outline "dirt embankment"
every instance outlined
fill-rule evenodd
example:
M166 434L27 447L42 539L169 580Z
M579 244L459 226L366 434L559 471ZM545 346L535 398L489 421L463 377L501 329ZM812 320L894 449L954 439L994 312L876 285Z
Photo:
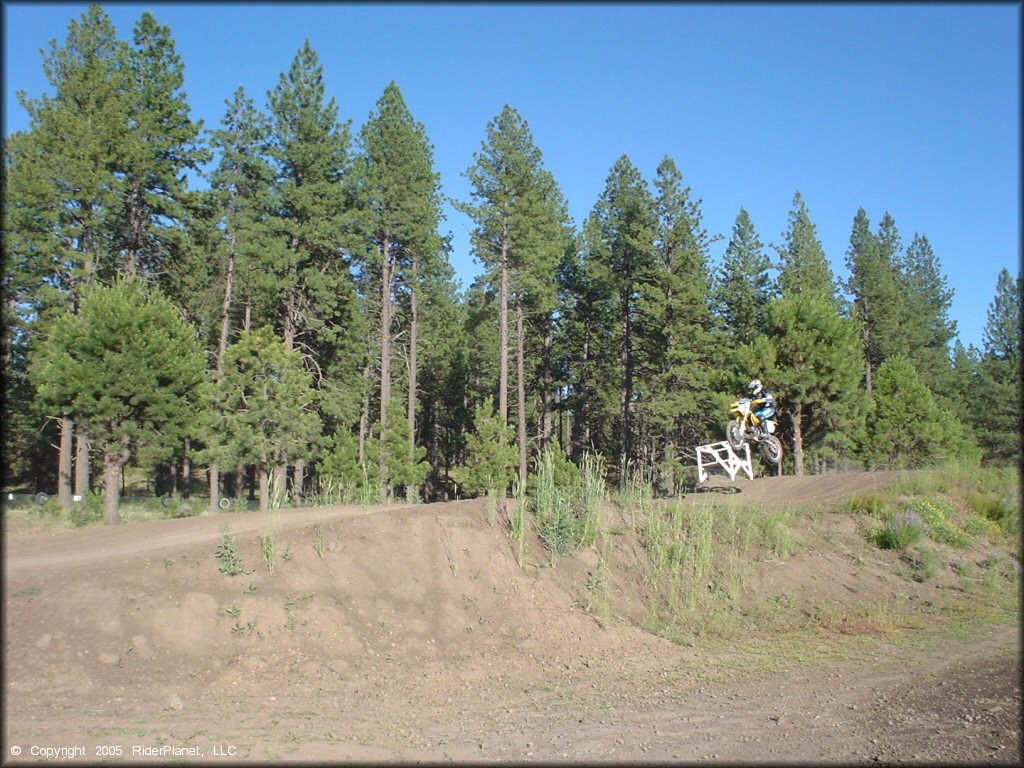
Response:
M733 651L676 644L643 630L642 550L626 535L616 542L610 584L615 609L609 619L588 614L581 606L583 589L598 564L592 551L552 562L536 538L529 542L523 568L502 525L489 526L480 503L281 511L276 569L266 570L257 540L267 521L262 515L220 515L69 531L25 532L5 523L5 762L39 761L39 749L81 745L87 755L77 760L222 762L226 760L575 761L926 760L1019 763L1020 664L1015 626L927 649L900 642L849 643L840 658L830 644L791 657L754 644ZM955 583L950 577L920 586L896 575L886 553L846 556L862 539L851 518L835 515L826 520L834 546L759 564L755 588L807 604L849 605L902 591L915 601L936 600ZM736 482L739 493L693 493L691 503L825 505L893 479L883 473ZM213 556L228 522L246 572L227 577Z

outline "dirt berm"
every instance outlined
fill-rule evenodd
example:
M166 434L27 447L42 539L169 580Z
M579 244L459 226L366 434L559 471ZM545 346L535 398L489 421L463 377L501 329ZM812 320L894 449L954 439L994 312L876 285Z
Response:
M745 638L733 647L696 638L678 644L645 630L644 549L629 533L613 536L608 583L610 612L602 616L582 608L599 559L592 548L555 561L537 538L529 538L522 568L501 517L490 526L480 501L444 504L280 510L277 566L268 572L258 542L268 518L257 513L227 514L76 529L48 528L4 515L4 763L18 764L72 756L67 762L212 763L298 761L506 762L901 761L1020 763L1020 670L1018 627L1005 623L935 641L925 630L804 633L796 645ZM750 590L794 599L807 613L822 605L848 606L897 597L916 606L939 603L959 587L950 568L923 585L900 575L896 555L868 546L854 516L825 512L794 523L810 545L794 556L759 560ZM742 481L686 496L686 503L830 507L848 496L892 481L893 474L877 473ZM245 572L225 576L215 555L227 522ZM322 531L323 555L314 546Z

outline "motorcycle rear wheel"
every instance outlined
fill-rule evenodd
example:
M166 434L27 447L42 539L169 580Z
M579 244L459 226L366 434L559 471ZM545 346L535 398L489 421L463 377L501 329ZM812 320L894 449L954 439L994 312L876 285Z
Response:
M768 462L774 465L778 466L781 461L782 455L782 446L780 441L774 436L768 436L762 443L763 453Z

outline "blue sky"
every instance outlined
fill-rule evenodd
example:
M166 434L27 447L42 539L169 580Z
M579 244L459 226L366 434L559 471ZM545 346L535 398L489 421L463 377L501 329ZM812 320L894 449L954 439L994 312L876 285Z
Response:
M466 201L471 189L462 174L472 163L488 122L508 103L522 114L580 225L603 190L608 170L625 153L650 181L665 154L674 158L694 196L701 199L707 230L723 237L710 251L717 266L741 206L746 208L765 245L781 243L795 190L800 190L835 274L846 276L844 261L854 214L863 206L874 227L888 210L907 246L916 232L927 235L955 294L951 315L965 344L979 345L1000 268L1020 273L1020 4L851 5L767 4L441 4L109 3L104 5L123 40L146 8L170 28L186 67L186 87L193 114L211 128L219 126L225 102L241 84L260 106L307 37L321 58L329 95L336 97L341 116L358 131L388 83L394 79L432 143L445 195ZM4 135L28 126L15 94L22 90L34 97L48 91L39 50L65 38L68 21L81 16L86 3L4 3ZM452 263L465 286L480 269L469 252L469 220L449 207L442 229L453 234Z

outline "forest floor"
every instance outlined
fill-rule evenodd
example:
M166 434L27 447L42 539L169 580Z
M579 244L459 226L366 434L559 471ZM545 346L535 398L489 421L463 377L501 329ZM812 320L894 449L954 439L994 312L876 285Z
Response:
M757 557L747 591L786 605L796 620L792 630L737 637L694 636L677 643L646 629L642 546L623 523L614 538L605 612L588 610L587 592L599 560L593 548L554 561L539 539L528 538L523 566L501 520L489 525L482 502L280 510L277 566L268 571L258 541L269 520L259 513L225 514L72 529L5 513L3 764L17 765L66 758L72 763L391 762L923 762L1021 764L1021 678L1019 612L984 612L949 565L923 584L908 577L899 556L868 543L858 516L842 511L843 500L893 481L892 472L726 482L683 498L692 505L787 505L801 546L785 557ZM226 576L215 555L228 523L245 572ZM979 546L957 555L982 562L990 553Z

